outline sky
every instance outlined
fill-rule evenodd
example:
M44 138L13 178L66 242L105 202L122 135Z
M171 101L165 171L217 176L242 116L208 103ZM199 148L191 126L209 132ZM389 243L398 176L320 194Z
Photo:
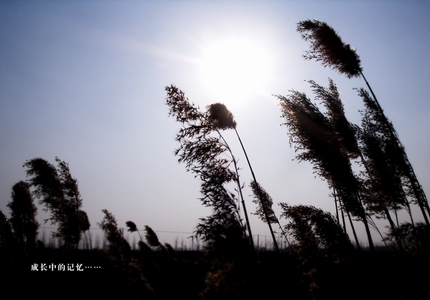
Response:
M168 113L164 88L172 83L184 91L189 100L203 109L213 102L223 102L233 114L258 180L273 199L275 211L280 214L278 203L313 205L331 213L335 211L327 184L314 175L310 163L294 161L295 151L289 144L289 133L283 122L277 95L287 95L292 88L313 97L307 79L327 87L329 77L336 83L350 121L359 124L362 102L353 88L366 87L360 78L349 79L302 56L309 46L296 31L297 22L306 19L318 19L333 27L344 40L357 50L364 72L387 116L393 123L426 194L430 196L430 137L428 133L430 126L430 70L430 2L423 1L157 1L0 1L0 210L7 214L12 185L26 178L24 162L37 156L55 164L55 157L68 162L72 176L78 180L83 206L89 217L93 234L102 234L97 224L102 221L104 208L116 216L119 227L125 228L125 221L132 220L141 230L146 224L155 230L163 242L175 243L188 242L199 220L212 212L200 203L200 182L177 161L173 150L178 147L175 136L180 126ZM226 131L226 136L242 168L240 178L248 184L251 178L245 159L234 136ZM252 214L250 220L253 234L263 240L269 237L267 226ZM38 219L42 226L41 231L53 231L43 220L47 215L38 204ZM255 211L250 188L246 185L244 191L248 211ZM362 242L366 242L362 226L357 224Z

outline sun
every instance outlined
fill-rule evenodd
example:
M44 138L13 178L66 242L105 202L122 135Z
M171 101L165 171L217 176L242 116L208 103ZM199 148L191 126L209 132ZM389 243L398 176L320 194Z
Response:
M204 48L202 55L198 61L199 69L199 78L203 87L211 96L219 101L223 102L227 100L244 100L251 97L256 96L263 91L270 78L271 68L271 58L269 52L255 41L241 37L231 37L211 43Z

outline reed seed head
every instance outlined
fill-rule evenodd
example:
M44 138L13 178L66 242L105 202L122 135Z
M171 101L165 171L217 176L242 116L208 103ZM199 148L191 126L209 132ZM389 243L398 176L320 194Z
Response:
M211 123L215 128L224 130L225 129L232 129L236 128L236 123L234 120L233 114L228 110L224 104L220 103L215 103L213 104L212 104L207 107L209 115L209 119Z
M340 73L345 74L348 78L360 76L362 69L360 59L355 50L348 44L344 43L334 29L329 26L324 22L309 19L298 22L297 31L301 34L303 39L310 42L310 50L305 52L304 57L309 60L314 59L317 61L321 61L324 67L328 66L334 69Z

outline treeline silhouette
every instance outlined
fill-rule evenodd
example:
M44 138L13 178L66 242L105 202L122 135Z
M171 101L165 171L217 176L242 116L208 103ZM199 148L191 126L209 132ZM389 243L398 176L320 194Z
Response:
M335 215L310 205L292 205L279 201L280 217L273 208L274 200L257 179L232 113L221 103L214 103L202 110L187 99L184 92L174 85L166 86L168 113L182 125L175 137L179 145L175 152L179 162L200 181L201 204L212 209L211 215L200 218L194 234L203 244L202 251L177 251L169 244L160 242L155 232L147 224L140 228L132 221L126 221L127 230L139 238L138 249L134 251L124 236L124 229L119 226L113 213L103 209L104 218L97 225L103 230L107 243L105 249L77 249L81 238L92 238L88 233L91 224L83 210L77 180L71 176L68 164L56 157L56 167L40 157L25 162L27 179L12 186L12 200L8 203L10 218L0 211L0 267L7 276L4 292L18 299L31 297L36 293L51 298L167 299L343 299L347 298L416 299L430 299L426 287L429 262L430 233L428 201L394 128L386 116L363 74L360 58L351 47L343 42L334 30L325 23L315 20L305 20L298 23L297 31L311 44L305 59L314 59L348 77L362 77L371 93L362 88L356 90L364 105L361 126L350 123L346 118L337 87L330 78L328 88L309 80L316 101L324 107L323 111L303 93L292 90L285 96L278 95L290 142L297 152L296 160L311 162L316 175L327 181L337 208ZM268 225L274 247L272 251L259 251L255 245L243 190L251 188L257 209L253 213ZM61 241L59 249L47 249L37 238L39 226L37 220L35 200L50 214L48 220L58 229L52 234ZM241 180L238 159L223 134L225 130L234 130L253 180L247 184ZM356 231L356 220L364 226L369 248L361 248ZM79 272L53 269L61 264L89 267ZM376 249L370 230L376 230L386 245ZM381 232L376 223L375 218L387 220L389 232ZM418 222L412 212L413 206L418 206L423 222ZM404 210L410 219L403 223L398 216ZM278 244L274 227L285 241ZM36 270L41 264L53 267L44 271Z

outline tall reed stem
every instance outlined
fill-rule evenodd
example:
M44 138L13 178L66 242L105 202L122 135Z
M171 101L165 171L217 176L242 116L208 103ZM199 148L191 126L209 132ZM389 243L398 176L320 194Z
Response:
M272 237L275 248L278 253L280 252L271 224L267 209L264 203L262 203L262 206L265 217ZM259 183L257 181L252 167L246 151L243 144L241 139L235 127L234 129L241 146L246 158L249 167L254 181L255 183ZM260 190L257 186L257 191L259 194L259 198L261 199L263 198Z
M236 178L236 182L238 186L238 190L241 200L244 211L245 218L249 235L249 238L252 246L254 249L254 243L250 224L246 207L244 199L240 182L238 168L237 164L236 159L235 159L231 149L227 142L222 135L218 129L216 129L217 132L223 141L230 154L232 157L233 164L235 169L237 180Z

